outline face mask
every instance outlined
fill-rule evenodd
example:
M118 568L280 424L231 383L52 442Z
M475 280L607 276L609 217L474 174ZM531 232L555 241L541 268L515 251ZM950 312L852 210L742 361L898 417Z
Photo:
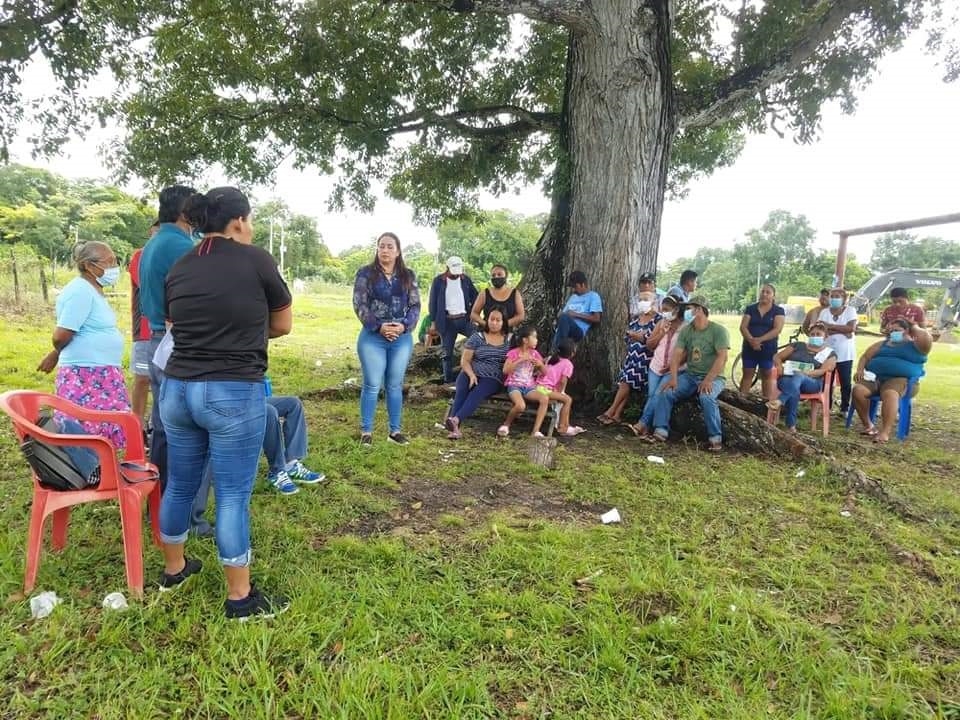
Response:
M646 300L642 300L637 302L637 307L640 313L644 313L648 312L651 308L653 302Z
M843 298L836 298L830 297L830 307L834 309L840 309L843 305Z
M685 322L692 322L694 315L694 311L688 308L684 312L683 318Z
M119 266L112 267L103 269L103 274L99 277L96 278L98 283L102 286L112 286L116 284L120 275L120 270Z
M825 339L821 336L810 336L808 339L808 345L815 347L820 347L824 345Z
M492 277L490 282L493 287L498 289L504 287L507 281L506 277Z
M674 320L676 316L676 312L674 311L669 311L667 312L663 312L662 314L663 318L670 321Z
M904 332L901 330L895 330L890 332L890 336L889 337L892 342L897 343L903 342L904 338Z

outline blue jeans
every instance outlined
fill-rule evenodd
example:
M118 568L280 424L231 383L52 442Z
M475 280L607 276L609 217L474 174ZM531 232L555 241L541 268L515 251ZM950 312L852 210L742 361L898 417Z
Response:
M160 405L161 388L165 377L164 373L151 361L163 336L163 331L155 332L152 335L147 348L150 384L153 403L151 411L150 462L157 466L161 491L165 491L167 479L167 457L168 447L165 429L161 418ZM210 471L208 466L204 473L193 504L190 523L191 529L200 534L207 535L212 529L205 517L210 485Z
M454 346L459 335L470 336L475 329L469 316L456 319L446 319L444 329L441 333L442 355L442 365L444 382L453 382L455 378L452 371L453 365Z
M153 401L150 421L152 428L150 439L150 462L158 468L161 491L165 490L167 477L167 465L166 461L167 449L166 435L160 414L160 403L161 387L164 377L163 372L152 361L153 356L163 336L164 331L153 331L149 344L148 352L150 357L149 368L149 376L151 392Z
M190 525L191 511L204 475L204 467L208 457L213 474L216 505L216 539L221 565L244 568L250 564L249 521L249 504L264 435L266 411L264 384L260 381L186 381L166 377L160 393L160 413L166 429L168 443L167 462L167 487L162 497L160 515L160 532L163 543L176 544L185 542Z
M813 378L799 374L781 376L778 380L778 387L780 391L779 399L783 405L784 420L787 428L796 428L799 403L801 394L819 393L822 386L823 378Z
M483 402L492 395L503 389L503 385L499 379L484 377L477 377L477 383L473 388L469 388L469 378L461 371L456 378L456 392L449 416L462 421L470 417Z
M551 348L556 349L562 340L569 337L575 341L582 340L585 334L576 321L563 312L558 319L554 336L552 341Z
M307 455L307 430L302 402L297 398L288 396L271 396L266 399L266 428L263 443L263 450L267 458L269 473L275 474L284 469L292 461L301 459Z
M669 373L662 375L656 373L650 369L648 369L647 397L639 422L643 424L646 429L652 429L659 386L667 377Z
M360 399L361 429L362 433L371 433L378 398L381 387L385 386L386 403L389 422L389 432L393 434L401 430L403 398L402 389L405 373L413 348L413 339L410 333L405 333L391 342L378 333L363 328L358 338L357 349L363 375L363 382Z
M685 371L678 374L677 388L657 393L657 398L654 414L654 421L655 431L662 436L668 435L672 410L676 402L691 397L697 393L697 388L704 378L696 376ZM718 401L718 397L724 386L724 381L718 378L713 381L712 391L708 394L700 393L698 397L710 442L722 442L722 427ZM667 381L665 375L663 382Z

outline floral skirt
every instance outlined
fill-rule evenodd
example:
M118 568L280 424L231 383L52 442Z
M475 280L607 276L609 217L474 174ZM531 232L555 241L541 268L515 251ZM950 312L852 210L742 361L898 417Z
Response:
M129 411L131 407L122 369L114 366L81 367L77 366L59 366L55 383L55 395L83 407L96 410L117 411ZM82 422L85 431L91 434L100 435L110 440L117 450L125 448L125 437L121 427L113 423Z

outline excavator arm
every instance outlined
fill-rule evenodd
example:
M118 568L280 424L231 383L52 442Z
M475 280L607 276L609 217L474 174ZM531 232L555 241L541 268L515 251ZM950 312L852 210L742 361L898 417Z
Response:
M850 303L860 315L869 315L874 309L879 300L888 294L893 287L922 290L944 290L944 298L935 322L935 332L939 332L957 325L960 312L960 269L921 269L899 268L890 271L876 274L856 292Z

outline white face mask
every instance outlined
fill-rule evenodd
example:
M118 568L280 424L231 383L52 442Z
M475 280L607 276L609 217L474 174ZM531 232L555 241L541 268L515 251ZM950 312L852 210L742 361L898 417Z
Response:
M676 311L667 311L662 313L662 317L667 320L672 321L676 316Z
M640 313L645 313L649 311L652 306L652 302L648 300L639 300L637 303L637 308Z

